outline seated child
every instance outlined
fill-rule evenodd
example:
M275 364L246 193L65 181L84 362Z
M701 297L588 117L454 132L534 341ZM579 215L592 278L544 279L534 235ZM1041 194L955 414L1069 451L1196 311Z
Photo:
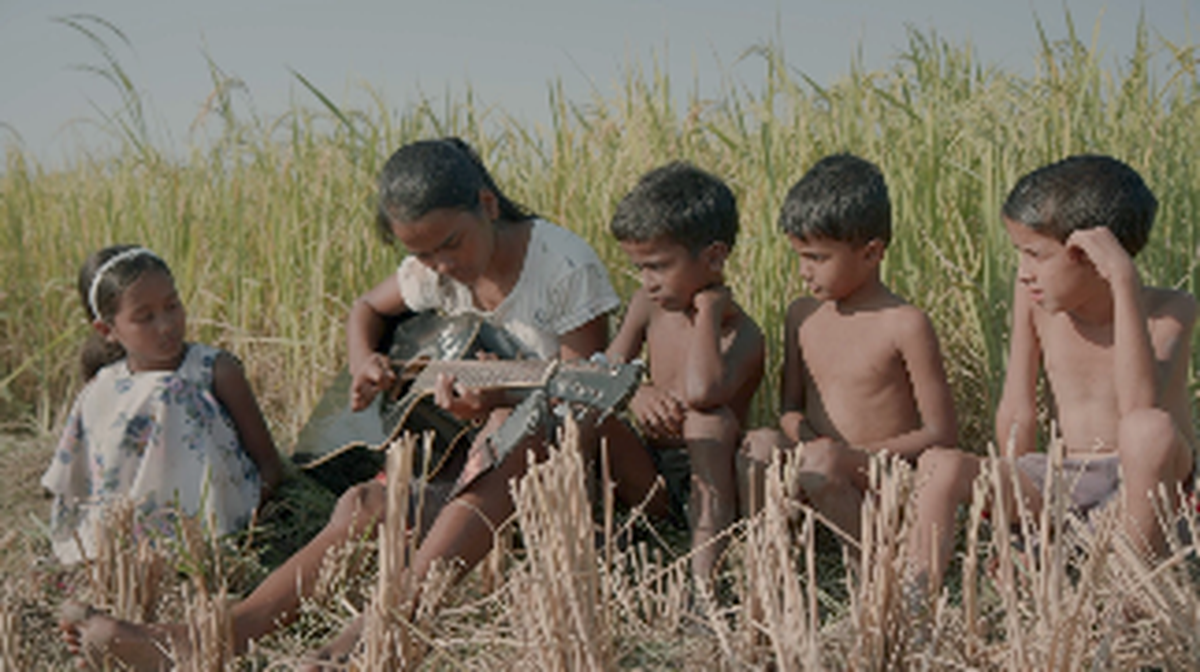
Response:
M649 364L649 381L643 384L629 404L640 431L637 435L619 420L611 420L603 429L614 455L611 460L620 487L631 489L630 482L641 479L641 491L650 492L656 471L667 468L660 452L682 454L670 448L683 448L690 466L687 518L692 531L692 573L701 585L708 585L726 542L721 533L735 518L737 501L734 459L738 439L763 370L766 345L758 325L737 305L724 281L724 265L734 245L739 224L735 197L728 187L716 177L685 163L672 163L646 173L618 205L610 226L613 234L640 275L641 285L632 298L620 328L606 354L611 361L629 361L645 351ZM666 515L667 499L660 490L647 506L651 513Z
M743 489L743 512L750 516L762 505L762 468L777 447L790 452L803 441L796 497L809 503L847 538L859 539L861 510L870 456L883 451L912 461L928 447L956 444L957 422L936 334L927 315L891 292L880 279L880 265L891 236L891 208L886 184L878 168L865 160L845 154L826 157L813 166L788 192L778 222L800 260L800 274L812 295L794 300L786 317L779 429L762 429L749 433L739 460Z
M1017 456L1014 470L1006 459L997 464L1004 478L1016 487L1033 516L1041 510L1046 455L1036 451L1037 383L1040 371L1046 378L1065 451L1064 482L1073 485L1070 495L1073 507L1082 514L1115 499L1124 483L1125 528L1130 541L1143 551L1161 557L1167 543L1154 511L1157 489L1164 485L1173 505L1192 474L1195 439L1187 383L1192 331L1196 314L1195 298L1179 290L1143 287L1132 259L1146 243L1157 208L1157 200L1134 169L1107 156L1074 156L1031 172L1019 180L1002 207L1003 221L1018 256L1007 372L995 422L996 440L1006 454L1011 449ZM952 449L923 454L918 467L916 518L910 543L913 575L920 586L938 590L951 554L956 507L969 501L982 458ZM1009 490L1002 505L1011 512L1015 505Z
M567 229L540 218L505 195L471 146L460 138L413 141L395 151L379 174L376 225L388 243L402 243L407 255L395 271L362 294L352 305L347 323L352 408L361 409L395 382L395 371L375 349L390 317L412 310L438 309L452 315L471 312L509 330L524 348L544 358L578 359L602 350L608 342L608 315L620 302L597 255L587 242ZM351 539L376 534L388 500L384 484L370 480L343 492L326 526L244 598L230 605L230 646L236 653L245 651L250 642L296 620L302 600L313 594L326 553ZM415 594L435 563L449 566L457 579L467 574L492 548L495 530L514 513L510 482L524 474L531 451L516 449L493 468L455 481L459 489L436 513L407 568ZM111 657L134 670L155 670L188 662L195 646L185 623L140 624L116 619L74 604L60 621L64 641L82 664ZM496 396L460 385L450 376L438 382L437 403L460 418L478 418L482 425L470 450L476 456L491 433L503 423L509 409L498 407ZM313 656L320 660L344 660L359 643L365 616L361 614ZM468 471L469 459L458 462L460 476Z
M86 384L77 398L42 484L54 495L51 523L52 548L65 563L95 556L95 529L106 505L123 496L133 502L144 523L169 531L172 522L161 515L174 505L186 515L214 516L217 534L234 532L248 525L255 509L279 483L283 467L260 410L238 361L230 354L207 345L185 342L186 314L166 262L143 247L119 245L105 248L88 257L79 274L78 290L94 330L81 353Z

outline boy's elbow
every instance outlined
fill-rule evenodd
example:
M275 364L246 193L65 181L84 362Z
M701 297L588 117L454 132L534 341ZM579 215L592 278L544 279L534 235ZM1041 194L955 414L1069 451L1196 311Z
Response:
M955 421L951 420L943 424L930 427L930 437L927 448L952 448L958 445L958 427Z

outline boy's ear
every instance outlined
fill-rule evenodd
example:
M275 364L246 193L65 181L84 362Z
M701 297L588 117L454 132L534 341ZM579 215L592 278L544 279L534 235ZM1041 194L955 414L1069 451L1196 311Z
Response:
M872 238L863 245L863 250L864 260L874 263L881 263L885 247L884 242L877 238Z
M722 272L726 261L730 253L730 249L728 245L720 240L709 244L700 251L700 260L714 272Z
M499 217L499 204L498 199L493 191L485 187L480 189L479 200L481 210L485 218L490 222L495 222Z

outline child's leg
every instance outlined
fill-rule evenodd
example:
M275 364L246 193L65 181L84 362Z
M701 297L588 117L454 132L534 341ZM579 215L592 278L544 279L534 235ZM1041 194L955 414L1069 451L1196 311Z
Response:
M304 547L273 572L245 599L232 606L231 613L233 641L235 652L243 652L248 642L294 620L301 598L310 595L327 550L354 536L374 534L384 505L384 488L380 483L370 482L353 487L341 496L327 525ZM134 669L158 669L168 662L164 654L164 646L175 658L176 663L190 656L192 646L184 624L146 625L129 623L86 609L67 609L60 624L69 650L88 659L111 657Z
M373 536L377 533L379 521L383 515L386 499L386 488L379 482L372 481L350 488L340 497L328 523L314 538L272 573L243 600L231 609L236 650L242 651L249 640L257 638L293 621L302 598L311 595L327 551L357 536Z
M849 538L857 540L861 534L861 509L864 493L868 487L867 474L870 458L866 452L852 448L843 443L825 438L804 443L798 477L800 493L828 522Z
M1130 539L1148 557L1161 558L1166 550L1166 539L1156 511L1160 499L1158 494L1161 487L1165 489L1168 499L1169 512L1178 508L1178 487L1193 471L1193 453L1182 439L1171 416L1161 409L1146 409L1131 413L1122 418L1119 427L1119 456L1122 473L1126 512L1126 531Z
M515 509L510 490L510 481L522 475L526 472L528 449L518 448L508 455L501 464L479 477L442 509L418 549L411 567L415 586L419 586L434 562L439 561L455 564L456 579L463 576L482 560L492 548L496 529L511 517Z
M749 517L758 513L763 506L765 495L764 479L766 466L770 461L776 449L789 446L791 442L783 432L773 428L760 428L747 433L736 456L736 470L739 505L739 514L744 517Z
M938 592L953 549L954 532L958 507L971 500L975 480L980 470L980 459L976 456L954 449L932 448L922 453L918 460L913 514L915 518L909 537L910 571L915 578L930 588L932 593Z
M611 416L600 426L600 438L607 446L610 474L615 484L617 499L629 506L644 505L647 514L658 519L666 519L670 514L670 498L665 486L659 485L659 475L656 464L641 439L625 421L615 416ZM596 455L590 455L588 459L599 459L598 450Z
M544 453L545 447L538 438L531 438L526 444L516 448L498 465L480 475L439 511L430 528L424 535L410 566L409 585L418 594L434 562L442 562L453 571L455 580L461 578L483 559L493 547L495 530L513 514L515 508L509 489L509 482L525 473L529 449ZM349 654L357 643L363 627L363 616L359 615L343 631L311 655L316 659L337 661ZM475 439L476 443L484 441L503 421L508 415L506 410L493 413Z
M712 580L715 567L729 541L723 537L717 538L735 519L737 504L737 489L734 460L740 424L730 409L723 407L709 412L688 411L683 430L692 472L691 490L688 511L693 546L692 567L694 577L705 586Z
M956 449L934 448L924 452L918 460L912 529L909 543L911 570L914 577L935 592L939 590L953 550L958 506L970 503L974 495L975 482L981 470L983 458ZM1026 512L1035 518L1041 513L1042 493L1026 475L1006 460L999 460L993 464L998 471L1001 488L999 503L993 502L992 507L1002 507L1010 524L1017 524L1017 508L1014 493L1020 491Z

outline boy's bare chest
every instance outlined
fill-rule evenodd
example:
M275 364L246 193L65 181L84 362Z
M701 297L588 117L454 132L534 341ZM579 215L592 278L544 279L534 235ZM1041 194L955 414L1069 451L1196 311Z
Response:
M690 319L679 313L662 311L652 322L647 330L646 355L649 361L650 376L657 386L673 389L678 389L681 380L694 355L693 348L705 346L697 342L695 325ZM735 331L729 327L721 332L717 346L722 359L731 346Z
M817 314L799 326L798 340L807 373L811 383L829 392L842 391L848 394L865 393L883 387L890 387L896 380L907 380L903 359L887 321L867 319L823 319Z
M1070 408L1083 403L1112 403L1115 413L1115 391L1112 329L1089 333L1081 331L1067 319L1049 319L1041 326L1039 336L1041 343L1043 367L1059 408Z

